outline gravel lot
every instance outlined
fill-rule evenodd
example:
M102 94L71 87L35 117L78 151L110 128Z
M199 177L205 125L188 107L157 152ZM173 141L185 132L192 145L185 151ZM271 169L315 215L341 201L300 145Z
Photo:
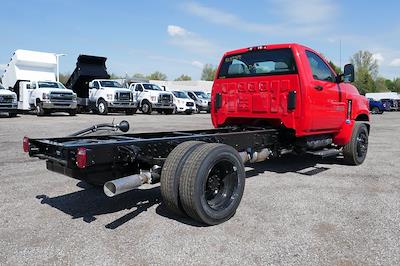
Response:
M244 197L235 216L227 222L214 227L201 227L190 220L173 216L166 211L162 203L159 186L149 186L110 199L105 196L100 189L46 170L44 161L30 158L22 152L22 136L39 137L62 136L95 123L128 120L136 132L212 128L208 114L187 116L183 115L170 116L156 115L113 116L81 115L74 117L61 115L39 118L33 115L22 115L16 118L0 118L0 178L1 182L0 207L0 265L43 264L117 265L122 264L138 265L157 264L167 265L186 264L216 265L223 264L328 265L400 265L400 145L398 139L400 135L400 112L373 116L368 157L364 164L358 167L344 166L336 159L322 160L310 157L287 157L258 164L248 170Z

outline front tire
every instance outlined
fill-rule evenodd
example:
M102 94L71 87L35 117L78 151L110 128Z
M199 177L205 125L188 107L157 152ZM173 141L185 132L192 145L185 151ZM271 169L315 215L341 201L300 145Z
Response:
M108 109L107 102L105 100L101 99L100 99L98 103L97 109L97 113L101 115L107 115L108 113Z
M152 108L151 104L147 101L145 101L142 103L141 110L144 114L151 114L152 112Z
M378 114L380 111L378 107L373 107L371 111L372 114Z
M359 165L363 163L366 157L368 148L368 130L366 124L359 122L355 122L353 129L351 138L350 142L343 147L343 154L345 163L352 165Z
M43 104L41 102L37 102L36 107L36 115L39 116L43 116L45 115L45 111L43 107Z
M183 166L182 174L180 179L179 194L182 205L186 213L195 220L208 225L215 225L228 220L235 214L236 210L240 203L243 194L245 183L245 171L243 163L237 151L228 145L215 143L210 143L199 146L191 153L187 159L187 163Z

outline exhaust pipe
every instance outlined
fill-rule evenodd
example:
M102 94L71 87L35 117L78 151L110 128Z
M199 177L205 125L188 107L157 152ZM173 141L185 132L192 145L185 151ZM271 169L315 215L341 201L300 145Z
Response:
M251 153L245 152L240 152L239 155L244 163L248 162L253 163L264 161L268 159L271 154L271 152L269 149L265 148L258 152Z
M103 188L104 192L108 197L112 197L123 193L134 189L140 186L145 183L147 183L151 181L151 173L149 172L141 172L143 173L128 176L107 182L105 183Z

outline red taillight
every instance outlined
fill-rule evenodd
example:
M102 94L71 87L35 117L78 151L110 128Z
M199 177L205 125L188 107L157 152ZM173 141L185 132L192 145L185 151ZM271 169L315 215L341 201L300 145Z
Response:
M29 152L29 138L25 136L23 139L23 151L25 152Z
M86 167L87 159L87 155L86 151L87 151L85 147L80 147L77 149L76 158L76 163L77 167L82 169Z

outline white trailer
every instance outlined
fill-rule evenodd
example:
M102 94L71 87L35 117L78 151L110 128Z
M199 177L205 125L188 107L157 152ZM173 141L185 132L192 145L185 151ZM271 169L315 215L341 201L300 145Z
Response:
M76 94L71 90L67 89L60 83L56 81L57 69L57 61L56 54L25 50L16 50L13 54L9 63L6 67L2 77L3 86L17 94L18 104L18 110L23 111L36 110L38 115L48 114L52 112L59 112L57 111L67 112L71 115L76 115Z
M370 99L372 99L376 101L379 101L383 99L398 100L400 100L400 97L398 93L394 92L381 92L377 93L366 93L366 95L365 96Z

